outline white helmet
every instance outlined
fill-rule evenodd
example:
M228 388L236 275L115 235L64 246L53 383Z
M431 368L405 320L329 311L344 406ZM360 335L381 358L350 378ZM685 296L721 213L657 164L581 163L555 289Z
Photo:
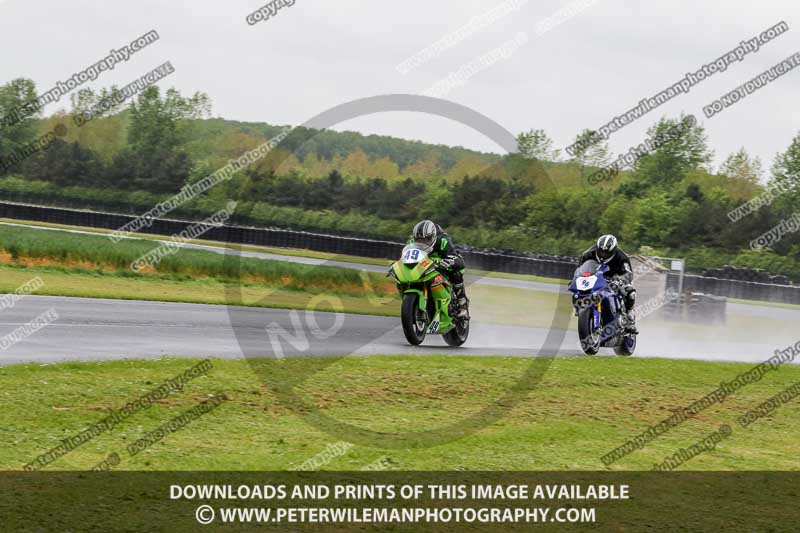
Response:
M611 259L615 254L617 247L617 238L609 233L600 237L597 242L596 256L601 263L605 263Z
M430 251L437 240L438 234L436 226L431 220L423 220L415 225L412 231L412 237L416 243L424 245Z

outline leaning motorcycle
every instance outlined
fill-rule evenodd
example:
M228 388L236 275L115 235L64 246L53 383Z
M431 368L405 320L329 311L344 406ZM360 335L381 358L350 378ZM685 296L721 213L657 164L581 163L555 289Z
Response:
M441 334L448 345L459 346L466 342L469 332L469 319L453 318L457 307L453 300L452 285L445 275L437 270L438 262L429 256L424 246L419 244L409 244L403 248L401 258L391 265L388 274L396 280L398 290L402 295L401 321L404 334L410 345L420 345L428 334Z
M625 326L626 316L626 309L624 301L617 284L606 280L603 275L609 270L606 264L601 265L596 261L590 260L583 263L575 272L568 289L573 293L572 302L578 318L578 332L582 349L588 355L595 355L601 347L612 347L617 355L632 356L636 346L636 335L627 331Z

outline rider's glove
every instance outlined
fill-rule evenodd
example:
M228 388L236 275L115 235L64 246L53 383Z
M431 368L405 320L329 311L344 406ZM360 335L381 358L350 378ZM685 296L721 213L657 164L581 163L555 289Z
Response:
M611 284L612 288L616 291L620 291L622 288L624 284L623 280L619 279L612 279Z
M452 269L454 266L456 259L453 257L448 256L444 258L439 262L439 266L441 269L448 270Z

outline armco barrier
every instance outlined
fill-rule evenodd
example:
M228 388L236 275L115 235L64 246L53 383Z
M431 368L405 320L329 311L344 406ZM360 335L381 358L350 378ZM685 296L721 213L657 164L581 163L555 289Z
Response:
M307 249L322 252L376 258L395 259L404 244L390 241L337 236L274 228L261 228L232 225L209 229L200 239L274 247ZM570 279L576 266L576 258L533 253L512 252L496 250L480 250L465 246L461 251L470 269L533 275L566 280ZM800 286L771 284L700 276L688 274L684 278L684 290L733 298L800 304ZM4 202L0 202L0 218L36 221L108 229L117 229L136 218L128 215ZM175 235L195 222L159 218L141 232L159 235ZM677 277L671 273L668 277L668 286L677 287Z
M684 291L695 292L745 300L767 301L781 303L800 304L800 286L794 285L782 285L727 279L686 274L684 278ZM669 287L677 288L678 284L677 275L670 273L667 282Z
M404 243L399 242L328 235L293 230L226 225L212 228L198 239L274 247L305 249L335 254L341 254L375 258L384 258L388 260L398 258ZM475 250L467 247L463 251L464 258L471 269L535 275L560 279L570 279L575 266L571 258L542 257L542 253L533 258L516 252L485 251ZM84 210L78 210L4 202L0 202L0 218L5 218L109 229L117 229L134 220L133 216ZM150 226L143 228L142 232L159 235L175 235L194 222L168 219L153 220Z
M302 248L338 254L345 254L369 257L394 257L399 253L400 245L392 242L326 235L287 230L226 225L209 229L199 239L277 247ZM0 202L0 217L107 229L118 229L137 217L132 216L83 210L76 210ZM183 221L168 219L158 219L152 221L150 226L143 228L142 233L161 235L175 235L197 221Z
M688 299L686 313L689 322L705 324L725 324L726 318L727 298L701 293L692 292L684 294Z

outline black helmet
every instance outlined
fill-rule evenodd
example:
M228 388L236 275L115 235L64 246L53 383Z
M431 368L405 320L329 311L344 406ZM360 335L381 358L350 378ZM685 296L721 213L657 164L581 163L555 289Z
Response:
M597 247L596 254L599 261L604 263L611 259L615 254L617 247L617 238L609 233L600 237L597 242Z
M422 244L426 246L430 251L437 239L437 227L431 220L423 220L415 225L412 232L412 236L415 243Z

